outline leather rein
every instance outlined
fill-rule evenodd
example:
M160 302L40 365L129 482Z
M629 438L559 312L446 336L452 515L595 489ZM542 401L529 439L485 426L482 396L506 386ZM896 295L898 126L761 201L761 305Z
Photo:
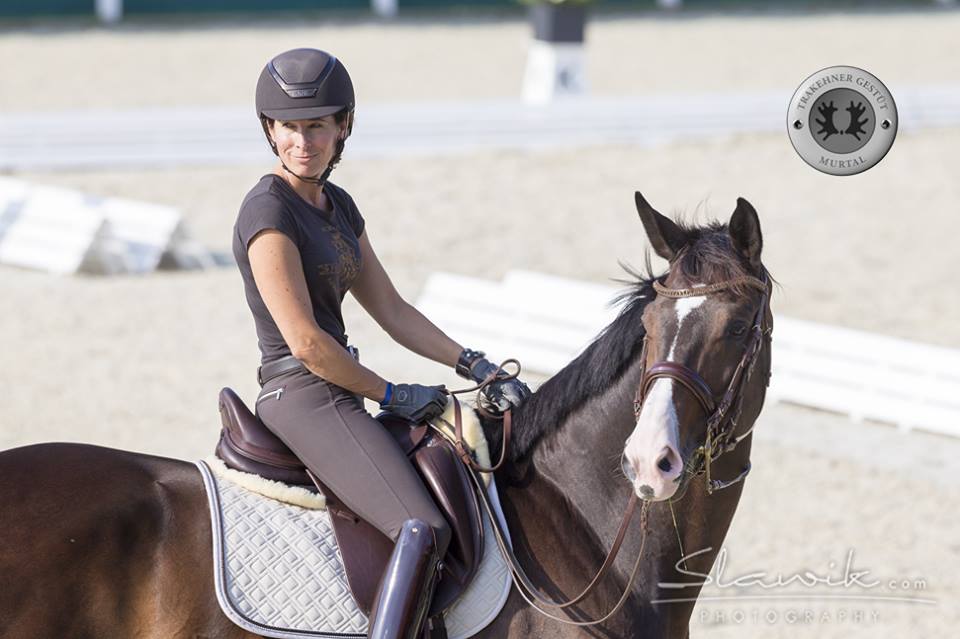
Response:
M684 289L670 289L655 281L654 287L658 294L674 298L705 295L743 285L763 290L763 295L751 329L751 335L741 359L721 400L717 402L708 384L699 374L682 364L671 362L660 362L643 371L634 402L634 412L638 417L646 394L655 379L668 378L676 380L694 395L708 416L705 443L694 452L692 476L705 473L708 494L741 481L750 470L749 461L745 470L735 478L725 482L711 479L710 464L723 453L731 450L753 430L738 436L734 436L742 405L742 386L750 377L765 337L769 338L772 329L763 327L769 306L769 285L766 279L745 276L707 286ZM580 594L566 601L558 602L543 596L526 574L512 550L507 532L503 530L480 473L492 473L503 466L509 445L512 423L511 410L505 411L501 417L490 413L478 405L477 410L486 417L504 420L500 459L493 467L485 468L474 460L463 440L462 415L459 401L454 401L454 445L472 480L493 528L496 542L511 571L511 577L523 599L533 608L550 619L572 626L591 626L603 623L616 614L628 599L639 571L645 547L650 501L644 501L641 511L641 529L643 534L637 557L621 597L611 610L596 620L575 621L557 616L542 608L547 607L568 613L566 609L584 600L608 573L620 551L636 509L638 498L636 491L632 490L615 539L600 569ZM449 392L450 396L481 390L490 384L516 378L520 372L520 363L514 359L507 359L484 381L473 387ZM516 364L517 371L498 378L507 364ZM648 340L645 335L641 355L645 367Z

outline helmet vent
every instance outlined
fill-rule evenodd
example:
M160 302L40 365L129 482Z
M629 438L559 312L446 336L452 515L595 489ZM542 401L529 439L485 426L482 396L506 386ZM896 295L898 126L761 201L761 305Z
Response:
M309 65L293 63L283 64L283 74L273 60L267 66L271 75L284 92L291 98L315 97L319 89L334 69L337 61L334 56L328 56L326 63L316 78L302 78Z

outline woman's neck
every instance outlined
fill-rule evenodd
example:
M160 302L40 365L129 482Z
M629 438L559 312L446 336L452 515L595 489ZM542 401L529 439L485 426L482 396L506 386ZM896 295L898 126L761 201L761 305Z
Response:
M298 195L311 205L323 210L329 210L329 204L322 185L302 180L297 177L285 169L279 163L273 172L289 184Z

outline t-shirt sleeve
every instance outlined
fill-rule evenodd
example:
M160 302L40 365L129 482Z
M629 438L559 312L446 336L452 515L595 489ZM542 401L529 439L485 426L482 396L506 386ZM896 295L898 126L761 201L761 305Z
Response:
M346 201L345 214L348 223L353 230L356 237L359 238L363 233L365 226L365 221L352 197L345 191L341 189L345 203Z
M244 248L249 248L250 241L260 232L267 229L275 229L286 235L299 247L300 241L299 228L289 211L284 206L281 200L268 194L261 194L243 203L237 221L237 232Z

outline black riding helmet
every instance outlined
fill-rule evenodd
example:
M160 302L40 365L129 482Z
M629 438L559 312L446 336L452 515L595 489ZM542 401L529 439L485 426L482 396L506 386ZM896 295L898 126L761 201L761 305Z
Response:
M278 155L277 150L269 135L267 120L299 120L320 118L346 111L348 137L352 131L355 96L351 79L343 64L333 55L317 49L301 48L281 53L269 61L261 73L256 88L256 109L271 148ZM284 165L284 169L303 180L322 184L340 159L345 140L340 140L329 165L320 178L297 176Z

